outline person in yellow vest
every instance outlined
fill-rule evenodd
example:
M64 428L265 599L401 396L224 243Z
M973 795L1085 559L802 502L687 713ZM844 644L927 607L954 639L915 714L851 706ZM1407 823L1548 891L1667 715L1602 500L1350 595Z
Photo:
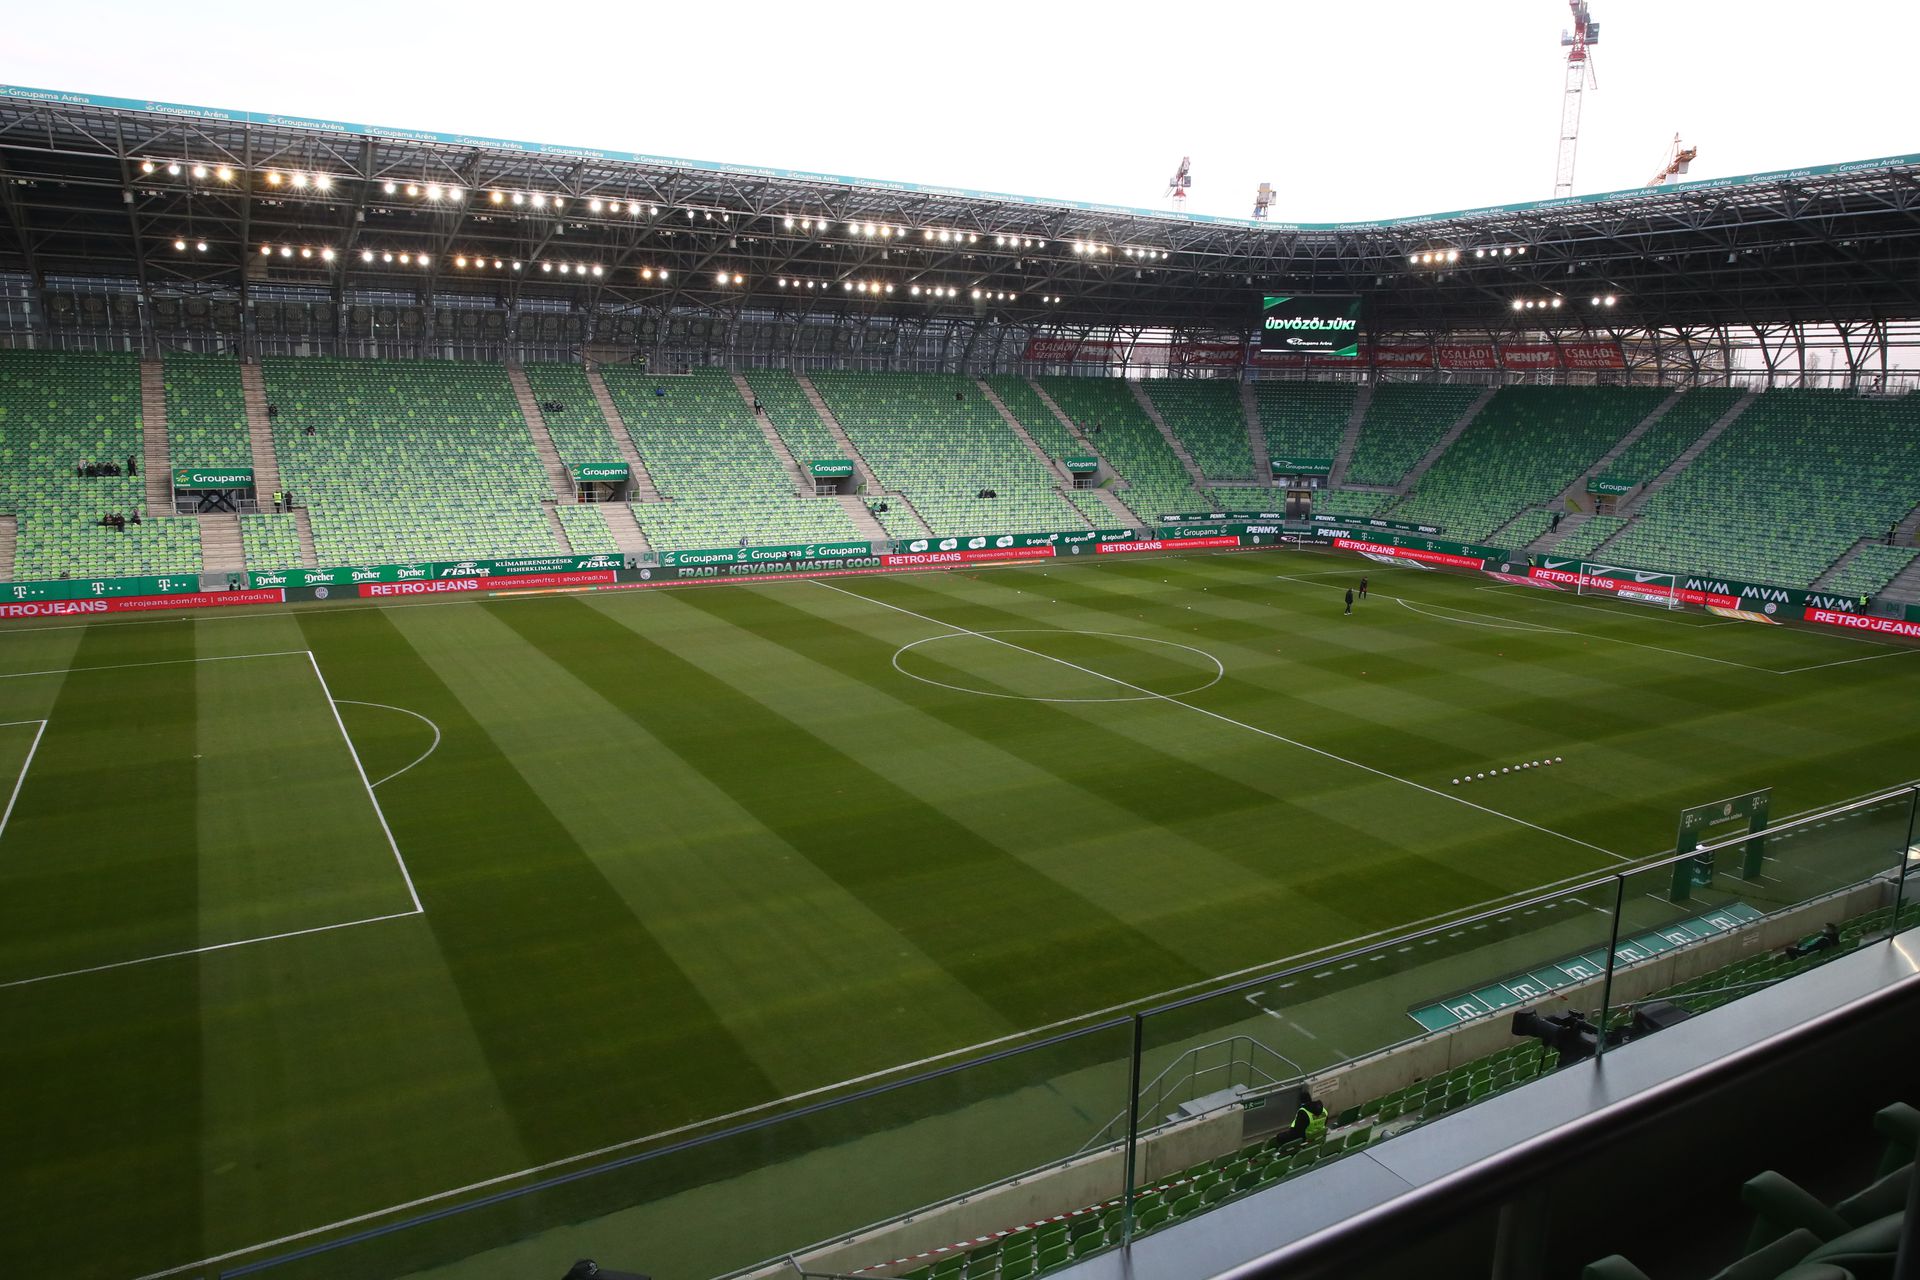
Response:
M283 507L284 495L283 491L277 490L272 493L273 510L277 513L282 511Z
M1297 1141L1319 1142L1325 1139L1328 1125L1328 1117L1324 1103L1310 1096L1303 1096L1291 1126L1276 1133L1269 1145L1276 1147L1285 1146Z

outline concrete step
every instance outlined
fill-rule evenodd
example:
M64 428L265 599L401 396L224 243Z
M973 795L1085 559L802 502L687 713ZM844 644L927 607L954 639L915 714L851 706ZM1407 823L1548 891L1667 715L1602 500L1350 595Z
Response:
M886 541L891 536L866 504L869 500L858 495L842 494L833 499L841 506L862 536L870 541Z
M1586 499L1588 481L1605 473L1619 457L1671 411L1679 401L1683 392L1676 389L1649 413L1600 458L1588 468L1557 496L1552 505L1564 509L1569 502L1582 502Z
M649 553L652 548L635 520L631 508L627 503L613 502L601 504L600 508L607 524L612 532L616 546L623 554L638 555Z
M300 551L300 567L315 568L319 567L309 514L305 508L296 507L293 512Z
M1129 508L1118 493L1109 488L1103 487L1082 492L1090 492L1106 505L1115 518L1115 528L1132 527L1150 529L1154 526Z
M755 421L769 448L778 460L793 486L796 496L812 496L814 492L813 480L799 464L765 412L754 413ZM756 402L756 397L743 374L736 372L731 375L735 388L751 408Z
M556 500L571 502L575 496L571 475L563 463L523 369L517 364L510 364L506 368L518 405L529 431L535 451L547 473ZM563 545L569 545L562 536Z
M268 400L260 365L246 361L240 368L244 405L248 427L255 482L255 494L263 510L271 510L271 494L282 487L271 423L267 415Z
M894 510L906 512L919 527L917 531L909 530L909 536L930 537L934 535L930 525L906 495L901 493L883 493L882 497Z
M1339 486L1343 483L1356 443L1374 394L1375 383L1364 383L1357 394L1334 458L1328 482L1330 488Z
M1894 577L1878 595L1878 599L1893 601L1909 604L1920 603L1920 556Z
M574 554L574 547L558 515L558 501L543 501L541 505L549 526L550 531L561 553L569 555Z
M229 573L246 571L245 555L238 515L233 513L199 513L192 517L199 524L203 573Z
M1593 518L1593 514L1585 511L1575 511L1567 514L1562 520L1558 528L1551 528L1520 550L1527 556L1543 554L1557 541L1569 535Z
M12 581L15 566L18 531L18 518L15 514L0 515L0 581Z
M1260 413L1254 383L1243 380L1240 385L1240 395L1254 466L1254 484L1271 486L1272 477L1271 454Z
M1895 545L1912 545L1920 540L1920 505L1916 505L1895 527Z
M1052 414L1085 455L1096 458L1101 463L1095 479L1103 485L1112 479L1121 478L1103 453L1035 379L1029 377L1025 382Z
M1864 547L1881 542L1883 538L1875 537L1861 537L1840 554L1812 583L1812 590L1827 590L1833 585L1833 581L1858 554Z
M603 416L609 425L615 445L630 469L629 493L634 501L657 502L663 500L638 452L631 435L596 365L589 363L584 366L588 381Z
M1189 452L1171 429L1153 403L1139 380L1130 378L1128 385L1135 399L1179 460L1189 475L1191 483L1196 490L1204 491L1207 487L1206 480Z
M1652 480L1615 505L1616 514L1625 515L1636 514L1650 497L1682 472L1735 421L1757 397L1757 393L1750 392L1743 396L1718 419L1705 430L1699 438Z
M146 508L149 515L168 515L172 510L171 466L162 362L156 359L141 359L140 369L143 447L141 465L144 470Z
M1458 439L1493 397L1498 387L1489 387L1476 398L1435 444L1396 485L1394 491L1403 496L1412 490L1419 480Z
M860 482L861 491L868 494L878 494L883 491L870 466L850 438L808 376L796 374L796 380L836 444L845 451L844 455L854 463L856 477Z
M975 385L986 401L992 405L1012 432L1017 436L1041 465L1058 481L1070 486L1072 482L1072 476L1058 460L1050 458L993 389L984 380L974 379Z

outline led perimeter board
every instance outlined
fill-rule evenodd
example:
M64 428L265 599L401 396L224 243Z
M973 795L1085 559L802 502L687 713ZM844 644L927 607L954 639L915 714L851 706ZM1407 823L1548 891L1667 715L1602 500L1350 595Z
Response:
M1341 359L1358 359L1359 339L1362 300L1357 296L1293 296L1265 295L1262 299L1260 322L1260 350Z

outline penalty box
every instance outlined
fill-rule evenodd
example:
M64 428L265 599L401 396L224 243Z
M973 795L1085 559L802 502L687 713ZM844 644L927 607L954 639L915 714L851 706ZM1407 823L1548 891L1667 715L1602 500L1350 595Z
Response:
M14 711L0 726L0 792L11 793L0 823L0 989L352 927L421 912L408 869L318 663L308 650L294 651L0 674L0 707Z

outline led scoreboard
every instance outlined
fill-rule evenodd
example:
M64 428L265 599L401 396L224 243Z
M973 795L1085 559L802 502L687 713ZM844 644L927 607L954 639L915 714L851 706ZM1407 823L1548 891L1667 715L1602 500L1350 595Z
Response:
M1267 295L1262 298L1260 322L1260 351L1281 352L1335 359L1359 359L1361 300L1358 296L1291 296Z

